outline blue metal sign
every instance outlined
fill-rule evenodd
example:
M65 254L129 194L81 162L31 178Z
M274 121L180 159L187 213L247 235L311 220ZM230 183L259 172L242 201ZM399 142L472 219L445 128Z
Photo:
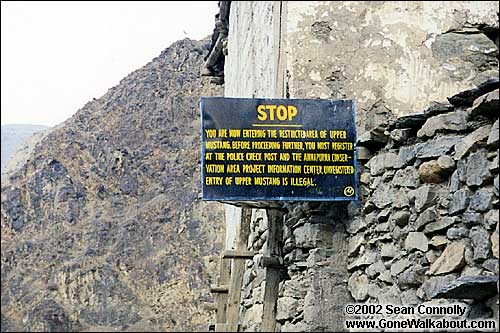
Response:
M350 100L294 99L254 99L211 97L201 98L202 134L202 184L204 200L239 201L271 201L276 200L299 201L314 201L357 200L356 134L354 102Z

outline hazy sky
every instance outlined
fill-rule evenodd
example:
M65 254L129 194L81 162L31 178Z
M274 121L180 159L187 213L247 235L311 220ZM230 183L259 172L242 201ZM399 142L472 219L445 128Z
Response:
M1 124L26 123L32 124L55 125L67 119L88 101L101 96L130 72L141 67L158 55L173 42L186 37L200 39L210 34L214 26L214 15L218 12L217 1L198 2L9 2L1 1Z

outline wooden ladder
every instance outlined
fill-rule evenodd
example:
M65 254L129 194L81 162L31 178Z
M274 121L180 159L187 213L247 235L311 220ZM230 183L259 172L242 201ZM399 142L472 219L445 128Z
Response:
M215 294L216 303L205 303L204 308L208 311L216 311L216 323L209 326L209 331L222 332L238 332L240 328L240 321L239 314L240 310L241 292L243 285L243 277L247 260L253 258L259 251L248 251L248 241L252 212L252 208L244 207L241 212L241 218L236 227L236 237L233 249L225 249L220 256L220 272L216 284L210 286L210 292ZM281 268L280 253L281 243L280 245L283 212L273 209L268 209L268 237L266 254L260 259L260 265L266 269L262 325L262 332L274 332L276 328L276 304L278 296L279 272Z

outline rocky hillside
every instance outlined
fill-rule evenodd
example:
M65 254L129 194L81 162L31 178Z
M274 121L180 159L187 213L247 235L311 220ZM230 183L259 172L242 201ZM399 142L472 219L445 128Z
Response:
M18 124L11 125L1 125L1 164L2 174L6 164L8 160L25 141L35 133L47 129L47 127L40 125Z
M75 331L80 330L191 330L206 328L208 314L202 310L201 303L209 298L208 288L222 243L223 215L220 205L200 202L200 128L198 97L206 95L222 95L220 88L201 81L199 74L203 58L208 51L206 41L198 42L186 39L175 43L144 67L130 74L103 96L88 103L60 127L50 132L36 147L28 163L10 177L10 184L1 189L1 317L2 331L15 330Z

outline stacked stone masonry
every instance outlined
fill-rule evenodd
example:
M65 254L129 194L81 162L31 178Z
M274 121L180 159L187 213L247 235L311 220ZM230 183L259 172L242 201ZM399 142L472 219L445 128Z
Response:
M468 305L470 318L498 318L498 296L499 186L498 89L477 97L472 106L433 103L416 121L414 116L402 117L387 126L384 133L388 138L383 148L370 151L373 155L369 160L359 161L359 181L360 201L348 203L306 202L287 204L281 241L282 267L276 318L280 331L325 331L343 328L343 306L355 302L414 306L421 304L440 304L463 303ZM248 262L244 278L240 317L243 331L259 331L262 319L265 269L259 265L260 258L266 253L267 237L267 218L265 210L254 210L248 247L261 253ZM399 128L409 134L403 138L392 138ZM431 135L418 135L432 126L436 128ZM489 80L487 87L498 87L498 80ZM462 119L451 124L441 119ZM374 147L374 142L367 142L367 146Z

